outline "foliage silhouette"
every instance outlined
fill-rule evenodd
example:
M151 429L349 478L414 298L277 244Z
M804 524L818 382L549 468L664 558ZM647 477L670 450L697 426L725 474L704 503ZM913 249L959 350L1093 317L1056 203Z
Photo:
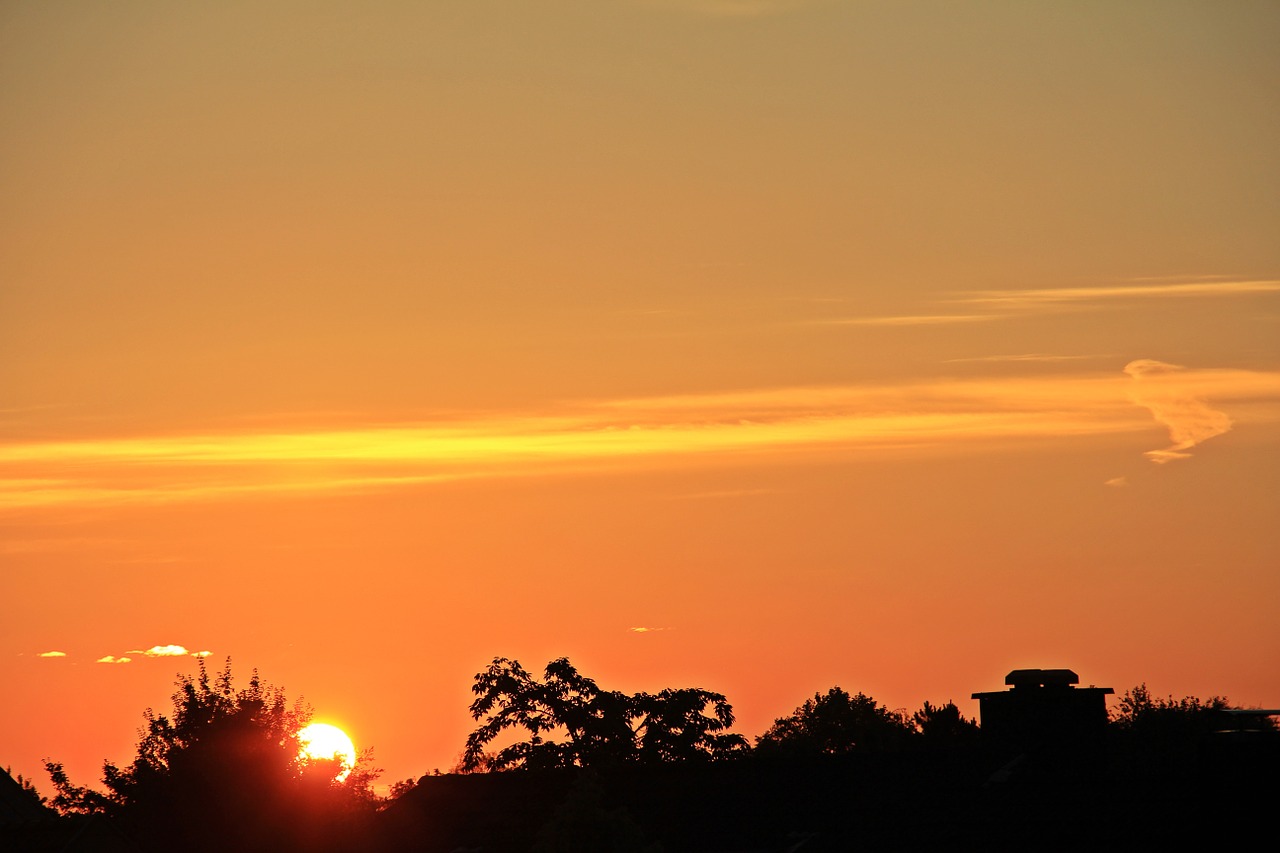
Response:
M1121 694L1110 721L1114 746L1126 771L1138 778L1191 778L1205 771L1206 762L1215 760L1231 749L1243 750L1259 761L1274 760L1276 751L1275 722L1265 714L1231 714L1235 709L1224 696L1212 696L1204 700L1190 695L1181 699L1153 697L1145 682Z
M3 773L11 778L19 790L26 796L31 804L42 807L47 805L46 798L40 794L30 779L25 778L20 774L13 774L11 766L6 766Z
M57 792L52 804L66 814L103 813L117 820L145 847L202 850L326 849L336 844L344 828L351 828L373 810L375 799L369 786L378 773L360 764L341 783L336 779L342 767L337 760L301 759L298 735L311 713L301 702L289 703L283 690L263 684L255 670L246 688L235 690L229 660L222 672L213 678L200 660L197 676L179 675L170 716L146 709L135 759L124 767L104 762L103 793L72 784L58 762L45 763Z
M461 758L473 771L528 767L530 773L438 773L394 785L391 798L377 802L368 789L374 772L359 768L346 783L333 782L337 764L299 760L296 735L310 713L255 676L243 691L233 687L229 662L221 674L179 677L170 714L146 711L135 760L122 767L105 764L103 791L74 786L58 763L47 763L57 794L52 804L72 817L46 825L0 826L0 849L65 849L88 828L119 833L131 842L104 849L328 852L483 849L494 851L612 850L639 853L742 849L920 849L943 844L1000 849L1038 843L1052 826L1053 846L1085 848L1100 838L1137 849L1181 842L1198 821L1219 831L1260 830L1273 810L1280 736L1271 731L1238 731L1245 726L1274 729L1264 712L1228 717L1226 699L1155 699L1143 684L1120 697L1106 749L1086 756L1102 773L1061 773L1032 757L1011 774L1004 755L974 737L978 727L951 702L906 714L837 687L808 699L757 739L757 760L713 761L747 752L746 739L728 732L734 717L725 696L693 688L633 694L604 690L562 657L534 676L512 660L498 658L475 678L472 716L480 722Z
M742 735L722 733L734 724L732 708L724 695L694 688L667 689L655 694L639 693L631 697L631 712L636 722L634 728L638 742L638 760L649 763L732 757L749 748L746 739ZM707 705L711 705L711 714L706 713Z
M1213 732L1230 706L1224 697L1213 696L1206 700L1188 696L1176 701L1171 695L1165 699L1153 698L1146 684L1142 683L1125 692L1119 699L1111 722L1121 732L1143 737L1174 738L1195 737Z
M473 718L482 723L467 739L462 762L462 770L526 768L531 769L717 759L743 752L748 744L743 736L726 732L734 722L731 706L723 695L695 688L667 689L657 694L640 693L633 695L600 689L594 680L581 674L565 657L549 662L539 680L514 660L495 658L487 669L477 674L472 689L477 697L469 708ZM529 738L489 754L484 749L508 728L526 730Z
M777 719L767 731L757 738L756 749L765 754L802 756L835 755L857 752L893 751L904 747L915 733L914 725L906 715L877 704L873 698L860 692L852 696L837 685L824 694L816 694L800 706L789 716Z
M926 700L920 709L913 714L911 720L928 748L941 748L974 744L981 733L976 721L964 717L957 706L950 701L941 706L934 706Z
M91 788L74 785L69 779L61 762L46 760L45 767L55 791L55 796L48 802L61 815L89 815L105 812L110 802L107 797Z

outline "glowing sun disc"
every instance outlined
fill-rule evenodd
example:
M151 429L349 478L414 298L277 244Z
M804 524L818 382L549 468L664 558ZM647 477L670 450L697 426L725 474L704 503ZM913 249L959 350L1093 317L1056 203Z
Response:
M356 762L356 754L353 742L343 731L335 726L323 723L312 723L301 729L297 735L301 746L301 755L305 758L328 760L337 760L342 763L343 770L336 777L339 781L344 780L350 773Z

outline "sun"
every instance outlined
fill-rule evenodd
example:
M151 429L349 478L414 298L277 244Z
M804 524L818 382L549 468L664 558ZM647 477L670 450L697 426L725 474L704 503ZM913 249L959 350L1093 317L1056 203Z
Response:
M326 723L312 723L299 730L298 737L301 747L300 755L304 758L311 758L328 760L335 759L341 762L343 769L335 778L339 781L345 780L356 763L356 754L353 742L347 734L337 727Z

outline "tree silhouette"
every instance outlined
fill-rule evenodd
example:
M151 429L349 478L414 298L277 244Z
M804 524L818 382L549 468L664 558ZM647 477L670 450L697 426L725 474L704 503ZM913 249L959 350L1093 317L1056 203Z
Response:
M73 785L58 762L45 763L57 792L52 804L65 814L101 812L117 820L146 847L176 847L189 850L324 849L341 834L341 825L372 809L374 799L369 786L377 772L359 766L342 782L335 780L341 769L339 761L301 758L298 735L311 713L301 702L289 703L283 691L263 683L255 670L246 689L234 689L229 659L222 673L212 678L201 660L196 677L179 675L171 715L146 710L134 761L123 767L104 762L103 793Z
M1215 695L1203 700L1189 695L1180 699L1154 697L1144 682L1121 695L1110 721L1110 744L1120 776L1140 785L1182 784L1204 788L1208 780L1234 780L1238 786L1250 779L1258 791L1274 790L1277 747L1275 723L1266 712L1253 713L1231 706L1227 698Z
M61 762L46 760L45 766L55 790L55 796L49 802L61 815L90 815L104 812L111 802L108 797L88 787L74 785L69 779Z
M664 690L657 694L640 693L633 695L600 689L594 680L579 673L565 657L549 662L539 680L514 660L495 658L487 669L477 674L472 689L477 697L470 706L471 715L482 724L467 738L461 769L474 770L484 765L492 769L597 766L635 762L678 761L719 758L746 748L745 738L725 731L733 725L733 710L723 695L694 688ZM489 755L485 748L507 729L525 730L529 737Z
M1112 715L1112 724L1121 732L1142 737L1171 738L1195 737L1213 732L1230 706L1224 697L1213 696L1206 700L1188 696L1176 701L1171 695L1165 699L1153 698L1146 684L1142 683L1127 691L1119 699L1116 712Z
M926 700L921 709L913 714L912 720L927 747L941 747L958 746L975 742L980 732L978 724L973 720L964 717L957 706L950 701L941 706L934 706Z
M834 755L855 752L895 750L905 745L915 732L912 722L903 714L878 705L873 698L860 692L852 696L837 686L806 701L789 716L777 719L765 733L757 738L756 748L765 753L797 755Z

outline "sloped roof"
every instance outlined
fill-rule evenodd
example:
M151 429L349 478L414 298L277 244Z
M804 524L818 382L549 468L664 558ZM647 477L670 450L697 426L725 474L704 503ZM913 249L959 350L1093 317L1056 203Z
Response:
M57 817L54 812L41 804L11 776L7 770L0 768L0 825L11 825L42 821Z

